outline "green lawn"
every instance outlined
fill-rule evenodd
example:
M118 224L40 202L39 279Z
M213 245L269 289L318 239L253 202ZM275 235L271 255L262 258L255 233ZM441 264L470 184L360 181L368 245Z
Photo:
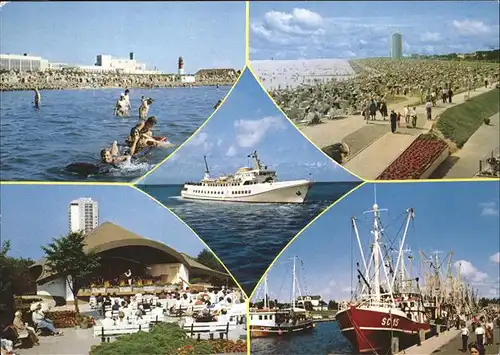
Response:
M311 314L314 315L321 315L323 317L335 316L338 311L336 310L328 310L326 311L311 311Z
M498 89L494 89L486 93L477 96L464 103L448 109L439 117L436 126L437 130L446 138L452 141L459 149L463 146L474 132L483 124L484 119L490 117L499 111L499 97L500 93Z

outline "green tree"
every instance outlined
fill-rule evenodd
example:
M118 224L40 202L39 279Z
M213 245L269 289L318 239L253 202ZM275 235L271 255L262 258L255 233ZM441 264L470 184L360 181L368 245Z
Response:
M79 314L78 300L77 295L80 289L89 282L93 273L100 265L100 259L94 250L85 251L85 234L81 231L57 238L53 238L53 242L46 246L42 246L42 250L46 253L46 266L49 272L62 276L68 280L68 284L73 295L74 299L75 312Z
M338 309L338 303L336 301L332 300L331 299L328 303L328 309L330 310L334 310Z
M0 251L0 325L2 330L5 325L11 322L14 309L14 295L13 288L12 269L10 264L8 258L7 254L10 248L10 244L9 240L2 243Z
M227 272L220 262L217 259L214 254L207 249L205 247L198 255L196 259L198 262L214 270L223 272Z
M1 314L0 324L2 324L6 321L10 323L14 307L14 296L34 293L36 290L36 284L34 279L30 273L29 267L33 264L33 260L29 259L12 257L8 255L11 248L11 244L9 240L5 240L0 246L0 316Z

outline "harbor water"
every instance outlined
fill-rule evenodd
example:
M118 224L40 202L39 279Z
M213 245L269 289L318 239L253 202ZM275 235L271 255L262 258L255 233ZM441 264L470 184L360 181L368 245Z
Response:
M158 122L152 132L157 136L167 136L171 142L180 145L212 114L214 105L228 93L230 87L194 87L190 88L130 89L132 111L129 117L117 117L113 114L116 103L123 89L88 89L41 91L41 109L34 109L34 93L29 91L0 92L1 124L0 128L1 180L86 181L123 181L128 182L143 175L154 165L164 159L173 149L155 149L138 163L130 164L124 168L104 175L84 177L68 173L64 168L70 163L98 163L100 150L111 146L114 140L123 145L131 129L138 121L138 112L141 96L155 98L148 114L157 117Z
M206 201L185 200L180 197L181 185L148 185L138 186L168 207L182 219L205 241L231 272L245 291L249 295L265 271L283 247L315 217L339 198L359 184L358 182L341 182L337 183L314 183L304 204L258 204Z
M342 335L338 327L337 322L322 322L316 324L313 330L300 333L296 333L291 336L287 336L251 339L251 355L286 355L290 354L299 355L346 355L355 354L348 341Z

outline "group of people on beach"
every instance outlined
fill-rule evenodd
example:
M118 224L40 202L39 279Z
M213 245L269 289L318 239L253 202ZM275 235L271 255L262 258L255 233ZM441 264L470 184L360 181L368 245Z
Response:
M342 115L355 115L366 110L366 101L387 102L395 98L416 99L423 104L430 102L432 106L436 106L439 97L445 102L452 103L452 98L457 92L471 90L482 86L491 87L493 83L499 80L499 68L491 63L482 63L430 60L407 59L403 60L379 59L367 59L359 61L353 61L351 65L360 67L357 77L345 80L333 80L315 85L302 85L298 87L273 90L271 94L277 103L292 120L302 122L310 112L317 112L320 118L333 119L331 109L335 106L342 110Z

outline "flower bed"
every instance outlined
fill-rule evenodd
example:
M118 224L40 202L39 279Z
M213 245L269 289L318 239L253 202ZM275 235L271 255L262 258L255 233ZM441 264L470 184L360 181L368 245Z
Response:
M58 311L54 312L45 312L46 317L52 320L56 328L71 328L76 326L91 327L95 324L95 320L91 317L83 316L81 315L77 316L75 311Z
M377 180L397 180L418 179L427 178L446 158L449 154L448 149L448 144L433 134L421 134L395 161L380 174Z
M247 350L247 346L246 342L240 340L236 341L220 340L203 340L199 341L189 338L183 330L176 324L165 323L161 323L154 326L149 333L143 332L121 336L116 341L93 346L90 353L92 355L111 355L126 354L159 355L167 354L176 355L201 355L231 353L241 353L246 354Z

